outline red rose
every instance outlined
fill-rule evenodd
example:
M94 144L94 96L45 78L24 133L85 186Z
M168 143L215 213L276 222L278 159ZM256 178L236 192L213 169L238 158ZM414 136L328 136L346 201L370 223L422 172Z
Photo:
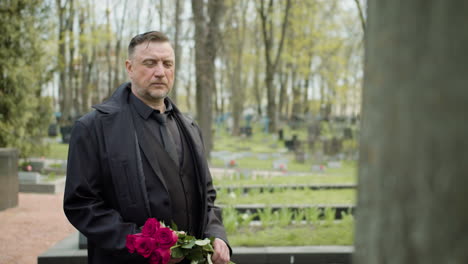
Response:
M157 219L153 218L149 218L145 223L142 230L142 235L145 236L153 237L154 239L156 231L161 227L159 220L158 222Z
M136 252L146 258L148 258L154 251L157 247L157 243L155 239L151 237L140 236L136 236L135 238L134 245Z
M164 249L168 249L173 246L177 242L178 238L177 234L172 230L169 228L163 227L158 229L155 235L156 240L160 247Z
M132 235L134 234L129 234L128 236L127 234L126 241L126 246L128 250L130 253L134 253L135 249L135 240L136 236L140 236L138 234Z
M151 256L150 260L150 264L167 264L171 258L171 254L170 249L165 249L159 248L155 250Z

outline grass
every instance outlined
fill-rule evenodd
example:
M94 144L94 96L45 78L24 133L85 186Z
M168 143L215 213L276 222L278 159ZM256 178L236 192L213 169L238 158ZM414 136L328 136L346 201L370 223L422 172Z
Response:
M327 217L323 220L319 220L319 215L317 210L312 208L303 210L299 213L292 213L289 209L285 209L279 212L273 212L267 209L259 213L260 221L254 224L250 221L258 214L240 214L231 207L223 209L223 220L230 242L232 246L262 247L265 246L298 246L321 245L352 245L354 236L354 218L350 215L343 215L343 219L335 222L334 217ZM324 213L333 216L335 211L329 210Z
M223 177L222 179L215 178L214 181L215 186L242 186L256 184L265 184L269 185L280 184L351 184L356 183L356 179L357 171L355 163L351 162L345 162L341 168L332 169L328 169L323 173L319 174L299 175L269 176L271 175L252 177L254 176L241 174Z
M228 233L228 236L231 246L264 247L262 246L299 246L322 245L352 245L354 237L353 224L352 222L336 222L336 223L325 225L294 225L283 227L277 227L277 226L269 228L255 227L242 227L232 233Z
M253 190L248 193L244 194L232 192L230 193L223 191L218 191L217 203L229 205L238 204L289 204L355 204L356 200L356 190L283 190L279 189L272 192L255 193Z
M52 159L67 160L68 154L68 148L69 146L70 145L61 143L53 142L54 143L50 143L50 146L49 151L46 156L48 158Z

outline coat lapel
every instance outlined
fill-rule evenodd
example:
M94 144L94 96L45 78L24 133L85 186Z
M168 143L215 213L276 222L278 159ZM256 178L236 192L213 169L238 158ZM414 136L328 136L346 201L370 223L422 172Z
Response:
M102 123L107 154L111 159L109 164L112 166L117 163L128 163L128 173L131 179L135 179L137 182L136 186L132 191L142 194L143 201L147 214L146 218L151 215L145 180L142 171L138 170L141 160L138 160L139 152L138 154L137 140L135 136L135 129L129 108L124 106L117 112L110 113L103 116ZM124 177L121 175L112 175L112 177ZM118 173L126 173L124 172L115 172Z
M143 124L141 123L140 119L133 114L133 119L140 147L143 151L143 152L146 157L150 162L149 163L154 172L157 176L163 185L166 191L168 190L166 183L162 176L162 174L156 153L156 151L149 146L157 146L161 144L153 137L149 137L145 136Z

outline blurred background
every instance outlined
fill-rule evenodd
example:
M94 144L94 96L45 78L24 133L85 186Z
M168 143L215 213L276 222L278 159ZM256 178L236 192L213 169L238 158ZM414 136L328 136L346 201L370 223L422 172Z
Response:
M356 200L356 182L363 74L363 39L365 26L365 0L139 0L1 0L0 5L0 148L14 149L0 168L8 168L6 175L14 175L15 181L2 181L0 193L4 196L0 214L0 233L0 263L36 263L38 256L62 239L75 232L64 217L61 206L69 139L73 124L81 116L92 110L91 106L108 98L119 85L128 80L125 68L128 43L134 35L154 30L163 31L171 40L176 54L176 81L170 96L184 113L193 117L202 129L207 156L218 193L218 205L224 207L224 222L233 246L276 246L353 245L353 216ZM345 248L344 258L349 262L351 249ZM26 253L18 248L20 244L29 249Z

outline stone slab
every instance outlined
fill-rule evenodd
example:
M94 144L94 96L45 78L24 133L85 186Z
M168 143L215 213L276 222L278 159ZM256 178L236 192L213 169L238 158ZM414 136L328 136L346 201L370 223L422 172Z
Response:
M65 187L65 177L61 177L54 181L46 181L42 182L34 183L21 182L19 185L19 190L20 192L31 193L47 193L51 194L63 192Z
M8 148L0 148L0 210L2 210L18 206L18 192L19 188L18 171L18 152L16 149Z
M226 189L229 191L234 191L238 189L242 189L243 193L247 193L253 189L260 189L261 193L266 191L271 192L278 188L285 189L290 189L295 190L300 189L323 190L327 189L328 190L356 189L358 185L354 184L277 184L273 185L269 184L251 184L253 185L243 186L230 185L228 186L220 186L216 187L217 190L221 190Z
M335 219L342 219L343 213L355 215L356 207L355 205L337 204L325 204L321 205L321 204L312 205L306 204L302 205L292 204L272 204L267 206L272 209L273 212L280 210L283 208L287 208L293 210L293 211L301 209L310 208L317 208L320 212L319 216L322 217L324 216L324 212L326 208L330 208L335 210ZM237 212L242 213L255 213L268 207L264 204L237 204L231 206L221 205L217 205L222 208L229 207L234 208ZM258 216L252 220L259 220Z

